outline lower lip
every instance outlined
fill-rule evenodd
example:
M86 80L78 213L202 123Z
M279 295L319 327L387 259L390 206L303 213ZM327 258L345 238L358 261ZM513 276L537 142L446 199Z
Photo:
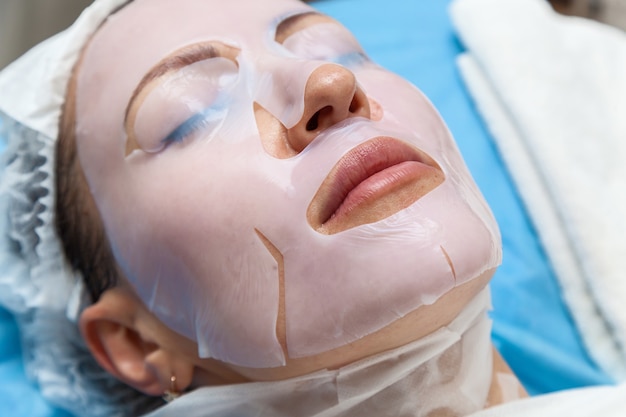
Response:
M406 161L387 168L367 178L351 190L339 207L321 227L320 232L330 234L362 224L375 222L409 206L441 182L442 176L439 170L420 162L412 161Z

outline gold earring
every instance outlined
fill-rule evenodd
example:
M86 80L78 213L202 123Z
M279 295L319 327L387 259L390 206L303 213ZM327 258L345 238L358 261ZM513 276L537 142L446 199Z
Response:
M173 374L170 378L170 388L167 390L165 390L163 396L162 395L163 400L169 403L180 397L181 395L180 391L178 391L176 384L176 378Z

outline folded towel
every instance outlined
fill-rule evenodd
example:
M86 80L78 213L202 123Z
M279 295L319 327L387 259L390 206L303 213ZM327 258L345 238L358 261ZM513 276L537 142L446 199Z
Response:
M604 370L618 380L626 380L626 218L626 34L617 29L584 19L559 16L542 0L457 0L450 6L454 24L468 51L459 61L462 74L514 178L561 284L563 295L590 354Z
M585 417L599 416L606 417L623 417L626 406L626 383L614 386L589 387L563 391L509 402L474 413L466 417L539 417L552 416Z

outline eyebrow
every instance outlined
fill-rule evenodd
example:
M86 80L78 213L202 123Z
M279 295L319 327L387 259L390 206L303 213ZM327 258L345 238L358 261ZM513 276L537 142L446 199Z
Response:
M172 53L164 58L151 68L142 78L133 92L126 108L124 119L126 125L128 117L130 111L133 103L144 88L152 81L166 74L200 61L221 56L218 51L211 42L204 42L187 46Z
M278 39L289 33L291 29L303 20L308 19L314 17L324 17L327 15L314 11L308 11L303 13L293 15L280 22L276 29L275 35L275 39ZM283 43L280 40L279 43Z

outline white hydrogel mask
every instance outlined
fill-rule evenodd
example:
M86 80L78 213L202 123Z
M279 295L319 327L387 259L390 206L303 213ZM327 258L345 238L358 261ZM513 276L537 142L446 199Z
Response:
M292 158L280 159L268 154L261 143L266 134L255 118L254 103L261 105L287 128L296 124L303 111L305 86L324 62L301 57L266 38L278 16L303 6L289 1L275 2L268 9L250 1L249 14L239 17L241 34L219 20L210 24L196 16L206 4L193 0L185 7L159 0L130 4L94 38L84 60L78 95L78 129L80 157L119 265L143 301L169 327L197 342L200 355L247 367L270 367L284 365L286 356L299 359L349 344L386 326L423 305L433 303L451 289L498 265L501 257L497 227L438 114L420 92L405 81L365 61L350 67L363 89L381 105L384 113L381 121L351 117L322 131L304 150ZM163 146L137 150L125 157L126 136L117 133L133 89L150 67L172 50L209 39L238 47L237 76L230 73L232 66L207 84L227 107L218 123L204 125L182 139ZM307 208L327 175L344 155L365 143L382 140L407 143L431 156L442 170L446 180L410 206L376 222L331 235L320 234L307 222ZM159 143L176 130L179 122L211 105L197 89L184 86L146 98L134 120L139 142ZM131 23L136 28L157 11L173 21L174 35L145 28L141 54L104 65L108 47ZM173 78L203 85L205 66L185 67ZM344 56L353 39L336 39ZM180 93L180 101L173 105L167 103ZM288 47L297 52L296 37ZM297 113L291 103L301 103Z

